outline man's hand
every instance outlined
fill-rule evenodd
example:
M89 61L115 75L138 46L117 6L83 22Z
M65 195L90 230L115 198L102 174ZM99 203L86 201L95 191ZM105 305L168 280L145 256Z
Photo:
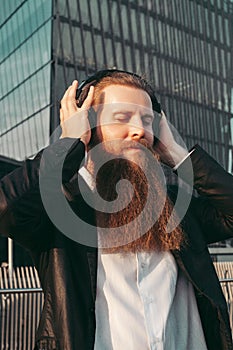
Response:
M159 138L156 143L154 147L155 151L159 154L162 162L173 168L187 156L188 152L187 150L178 144L175 140L173 136L165 115L163 111L162 114L162 118L161 118L159 126L160 126Z
M61 139L67 137L74 138L80 138L83 143L87 146L90 140L91 136L91 131L89 122L88 117L88 111L91 106L93 100L94 88L95 87L91 86L89 91L87 97L80 108L77 105L76 98L75 100L76 92L78 85L78 81L74 80L72 84L66 91L61 101L60 116L60 124L62 131Z

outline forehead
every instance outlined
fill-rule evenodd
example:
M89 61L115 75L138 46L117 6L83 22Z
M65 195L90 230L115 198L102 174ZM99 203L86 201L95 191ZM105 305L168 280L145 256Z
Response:
M132 105L137 105L145 108L146 109L152 110L152 102L150 97L148 93L145 91L141 89L129 86L121 85L110 85L106 87L102 90L103 96L104 104L114 104L118 105L122 104L123 105L127 104Z

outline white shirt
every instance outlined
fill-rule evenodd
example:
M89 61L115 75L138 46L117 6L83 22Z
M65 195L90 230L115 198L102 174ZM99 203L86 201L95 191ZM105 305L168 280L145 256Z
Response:
M154 253L99 254L98 259L96 310L96 325L95 350L120 350L124 349L141 350L207 350L192 285L177 268L174 258L170 252Z
M96 321L96 330L94 350L120 350L124 349L141 350L207 350L193 287L184 274L178 269L173 255L169 252L148 252L120 254L102 254L99 249L98 259L96 305L95 311ZM91 174L83 167L79 172L91 189L96 189Z

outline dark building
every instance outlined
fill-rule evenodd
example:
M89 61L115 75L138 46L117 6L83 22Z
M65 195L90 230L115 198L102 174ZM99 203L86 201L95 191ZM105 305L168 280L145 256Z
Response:
M147 77L152 83L156 90L161 103L172 123L178 130L188 147L198 142L222 164L226 169L230 169L230 160L229 155L232 145L230 122L232 117L233 59L233 2L218 0L169 0L125 1L93 0L91 1L57 1L53 9L55 16L53 27L53 55L54 63L52 72L53 100L60 97L64 89L75 77L81 79L101 68L112 67L134 71ZM58 111L54 107L53 120L57 124Z
M99 69L115 67L143 74L152 84L170 121L179 132L188 148L198 143L211 154L228 170L232 170L232 147L233 73L233 0L88 0L84 1L76 0L16 0L8 1L0 0L0 74L1 78L0 101L0 155L19 161L31 156L50 142L49 137L59 124L58 102L67 86L76 78L81 81ZM9 165L7 158L4 162Z

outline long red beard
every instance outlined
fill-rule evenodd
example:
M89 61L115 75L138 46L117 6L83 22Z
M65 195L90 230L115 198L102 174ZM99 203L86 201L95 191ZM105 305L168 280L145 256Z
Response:
M166 194L166 190L157 174L160 167L158 156L151 149L153 161L147 159L147 157L142 151L142 157L147 160L143 162L143 167L147 170L145 175L144 171L134 162L124 159L117 159L109 160L106 151L100 155L105 158L106 162L99 171L96 177L96 183L98 192L105 202L102 206L98 205L98 210L96 213L96 220L99 233L99 244L105 253L146 251L159 250L157 251L180 250L185 241L183 232L180 225L175 225L178 221L178 217L172 216L175 229L169 234L166 229L168 221L171 217L173 206ZM116 184L123 179L127 179L133 187L133 195L130 199L130 191L123 187L120 198L120 205L122 209L119 210L119 200L117 201L118 195L116 191ZM109 207L113 200L117 202L112 206L114 212L109 213ZM104 228L103 233L101 228Z

